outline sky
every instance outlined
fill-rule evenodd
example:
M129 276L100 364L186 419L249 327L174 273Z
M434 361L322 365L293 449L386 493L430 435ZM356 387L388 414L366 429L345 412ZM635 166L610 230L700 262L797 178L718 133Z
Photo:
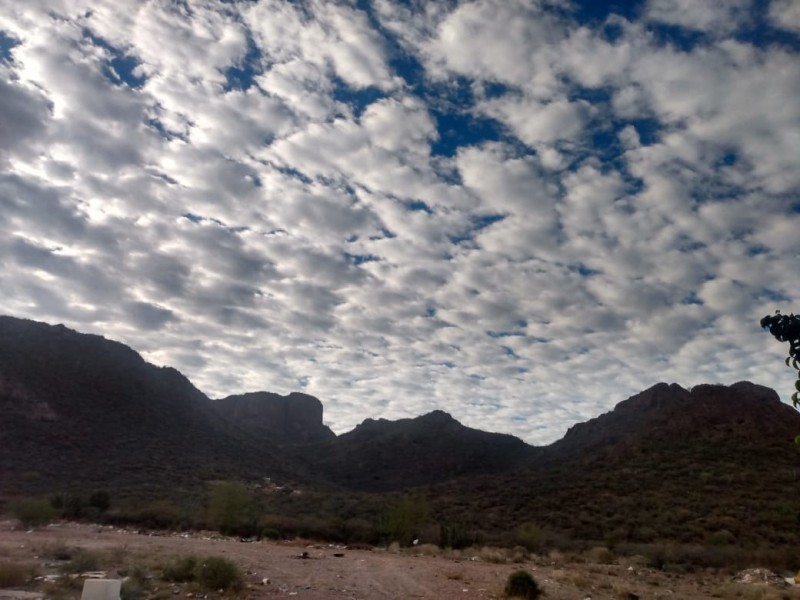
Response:
M368 417L398 419L444 409L467 426L513 434L533 444L550 444L574 424L612 409L616 403L661 381L691 385L749 380L771 387L787 401L796 375L781 360L788 350L758 327L761 316L800 311L800 7L796 0L653 0L608 2L557 0L25 0L0 0L0 313L68 326L127 343L154 364L175 367L212 398L249 391L306 392L323 400L326 423L341 434Z

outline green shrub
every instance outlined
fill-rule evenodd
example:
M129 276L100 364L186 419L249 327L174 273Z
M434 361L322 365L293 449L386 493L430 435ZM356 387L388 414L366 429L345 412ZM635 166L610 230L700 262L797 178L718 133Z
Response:
M542 530L539 526L533 523L525 523L518 528L516 532L516 543L521 546L525 547L528 551L535 552L540 551L543 546L543 538L544 538Z
M42 557L53 560L64 561L70 560L75 552L77 552L77 548L67 546L67 545L62 542L58 542L56 543L48 544L42 547L38 550L38 554Z
M19 500L11 504L10 511L13 516L20 521L24 527L34 527L44 525L50 522L55 517L55 511L48 500L28 498Z
M198 565L198 561L196 557L192 556L183 556L175 559L164 567L162 571L162 578L167 581L174 582L188 582L195 580L195 572Z
M51 497L50 502L51 506L56 510L57 514L63 518L70 519L77 519L83 517L86 506L84 499L79 495L67 492L59 492Z
M181 521L181 515L179 510L175 505L168 501L162 500L158 500L149 503L140 509L137 514L133 515L133 521L145 527L155 529L172 529L178 526Z
M410 545L414 539L419 538L421 532L425 525L430 519L430 510L424 498L407 496L395 501L388 509L383 517L381 525L382 532L390 541L396 541L405 546Z
M6 562L0 562L0 588L16 588L25 585L28 581L30 577L30 570L23 566L14 563Z
M79 549L72 554L71 558L67 564L63 566L63 572L75 574L98 570L100 565L100 559L97 553L84 549Z
M232 482L223 482L214 486L211 492L209 511L209 516L213 526L225 535L251 536L258 533L257 521L254 512L253 497L247 487L240 483Z
M242 576L237 566L232 562L226 558L213 556L205 558L196 565L195 572L195 579L200 585L209 590L236 590L240 588L242 584Z
M120 600L140 600L146 597L147 593L147 589L141 580L133 578L129 578L122 581L120 592Z
M616 558L613 552L608 548L604 546L596 546L586 552L586 556L589 561L601 564L612 564Z
M111 504L110 494L104 490L97 490L90 495L89 502L90 506L98 510L101 514L105 512L110 508Z
M505 596L511 598L521 598L533 600L538 599L542 592L534 578L526 570L518 570L509 575L505 588Z

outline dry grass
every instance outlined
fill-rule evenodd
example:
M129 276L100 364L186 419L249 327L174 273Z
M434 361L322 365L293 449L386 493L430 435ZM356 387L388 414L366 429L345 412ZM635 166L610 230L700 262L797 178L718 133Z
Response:
M506 564L508 561L507 549L488 546L485 546L480 548L478 555L482 561L495 564Z
M11 562L4 561L0 563L0 588L16 588L24 586L30 580L32 573L30 567Z
M438 546L434 544L420 544L420 545L413 547L413 554L421 556L439 556L442 554L442 550Z

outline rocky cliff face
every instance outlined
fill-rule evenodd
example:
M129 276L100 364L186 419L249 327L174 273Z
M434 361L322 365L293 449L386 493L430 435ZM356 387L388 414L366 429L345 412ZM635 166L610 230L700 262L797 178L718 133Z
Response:
M800 413L782 402L774 390L744 380L730 386L705 384L696 386L688 390L676 384L660 383L621 402L610 412L570 428L565 436L548 448L550 454L558 455L589 451L597 447L625 447L664 439L697 438L726 440L773 439L781 443L789 443L800 431Z
M284 396L267 392L256 392L239 395L233 395L213 402L213 407L218 413L247 431L282 444L305 444L332 439L336 435L323 422L323 405L316 397L296 392Z

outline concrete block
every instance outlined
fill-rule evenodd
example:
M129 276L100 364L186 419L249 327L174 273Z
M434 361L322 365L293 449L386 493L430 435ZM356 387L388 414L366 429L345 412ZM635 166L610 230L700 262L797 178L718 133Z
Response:
M120 600L121 580L107 579L86 579L84 583L81 600Z

